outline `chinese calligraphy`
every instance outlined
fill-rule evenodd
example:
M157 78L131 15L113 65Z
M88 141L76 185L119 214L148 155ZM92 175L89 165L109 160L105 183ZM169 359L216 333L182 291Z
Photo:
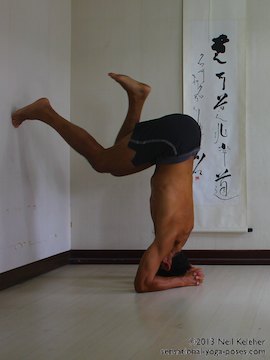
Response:
M226 61L222 61L218 58L219 54L224 54L226 50L225 43L229 42L229 40L227 36L223 34L224 35L220 35L218 38L214 38L212 41L214 42L214 45L212 45L212 49L215 51L215 55L213 59L215 61L216 61L220 64L226 64Z
M201 117L201 113L200 102L203 100L204 96L205 73L205 59L204 61L205 54L201 53L197 62L197 67L196 71L193 75L192 73L193 83L192 81L193 88L194 94L193 92L193 97L195 104L193 108L195 112L196 116L196 120L201 127L202 129ZM195 166L193 173L195 176L195 180L199 180L203 173L203 171L201 165L206 156L204 152L201 156L197 155L196 160L198 160L197 164Z
M210 116L215 122L215 126L207 131L214 129L214 141L211 147L211 151L216 152L216 157L217 161L215 166L219 168L212 174L213 184L213 195L220 200L229 200L237 196L233 192L231 184L234 179L234 174L231 170L230 152L232 151L231 146L232 141L231 136L232 129L228 115L231 113L230 108L232 100L230 97L232 92L230 87L231 81L231 75L229 72L230 67L226 66L228 62L227 44L232 40L225 33L211 39L213 43L210 49L214 51L214 57L209 56L206 51L202 51L197 57L192 75L192 99L194 115L196 120L202 128L202 134L204 129L205 103L209 101L210 107ZM199 181L204 175L207 153L205 150L197 155L193 172L195 181ZM206 98L206 94L210 94L208 89L212 89L211 93L214 99ZM211 77L213 80L210 86L209 83Z
M235 195L231 195L230 186L230 182L232 179L233 175L229 169L230 165L227 157L231 149L228 145L226 141L230 139L230 134L225 120L224 119L224 114L227 106L230 106L230 99L226 88L227 86L226 81L227 77L226 72L224 66L227 62L226 58L222 61L219 57L220 54L226 54L226 48L225 44L229 42L230 40L227 35L223 34L211 40L215 43L211 47L215 53L213 60L217 62L217 64L214 68L220 67L219 71L215 73L217 79L222 81L220 89L223 93L218 93L216 97L217 101L213 107L213 111L215 112L215 119L217 119L217 129L215 132L215 143L217 146L217 150L223 154L223 165L224 169L218 174L216 174L215 183L215 191L214 195L221 200L229 200L237 196Z

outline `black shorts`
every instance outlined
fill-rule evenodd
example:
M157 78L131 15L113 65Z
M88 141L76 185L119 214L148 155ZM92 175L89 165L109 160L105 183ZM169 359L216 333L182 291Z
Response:
M196 157L196 156L200 149L201 139L201 129L197 122L190 116L181 114L172 114L153 120L146 121L136 124L130 140L128 146L136 152L135 156L132 161L135 166L141 165L146 163L157 164L167 164L183 162L191 157Z

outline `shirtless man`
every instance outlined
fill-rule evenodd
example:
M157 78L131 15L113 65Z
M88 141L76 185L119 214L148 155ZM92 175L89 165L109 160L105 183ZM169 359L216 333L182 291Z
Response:
M192 175L194 158L199 150L200 142L200 130L195 120L185 115L175 114L158 119L139 123L143 105L151 89L148 85L139 82L125 75L110 73L109 76L121 85L128 95L129 105L126 117L113 146L105 149L85 130L71 123L56 113L45 97L15 112L12 116L12 123L15 128L19 127L25 120L40 120L55 129L72 148L86 158L90 164L99 173L109 173L115 176L124 176L139 172L151 166L156 165L154 174L151 179L151 193L150 206L155 232L155 238L153 242L143 255L135 279L134 284L136 292L146 292L164 290L178 287L199 285L203 282L204 276L201 269L192 267L182 276L175 276L165 277L157 275L160 266L168 272L171 268L174 256L180 252L186 242L193 227L194 216L193 209Z

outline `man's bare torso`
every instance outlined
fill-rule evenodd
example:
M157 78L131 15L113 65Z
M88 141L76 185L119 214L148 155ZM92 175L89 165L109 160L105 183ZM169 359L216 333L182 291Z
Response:
M182 222L188 223L192 228L194 219L193 208L192 183L193 159L181 163L166 165L159 165L156 170L151 180L151 197L150 201L151 207L151 213L154 224L156 236L159 235L163 238L166 237L166 233L174 231L177 233L182 226ZM183 243L179 244L175 243L175 250L183 248Z

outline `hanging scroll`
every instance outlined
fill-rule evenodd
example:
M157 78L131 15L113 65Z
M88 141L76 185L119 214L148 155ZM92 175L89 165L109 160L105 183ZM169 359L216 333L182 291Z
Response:
M246 182L245 131L245 20L246 7L245 0L229 0L225 1L217 0L184 0L184 112L197 120L201 127L202 133L202 147L194 163L195 231L209 231L236 232L247 231Z

